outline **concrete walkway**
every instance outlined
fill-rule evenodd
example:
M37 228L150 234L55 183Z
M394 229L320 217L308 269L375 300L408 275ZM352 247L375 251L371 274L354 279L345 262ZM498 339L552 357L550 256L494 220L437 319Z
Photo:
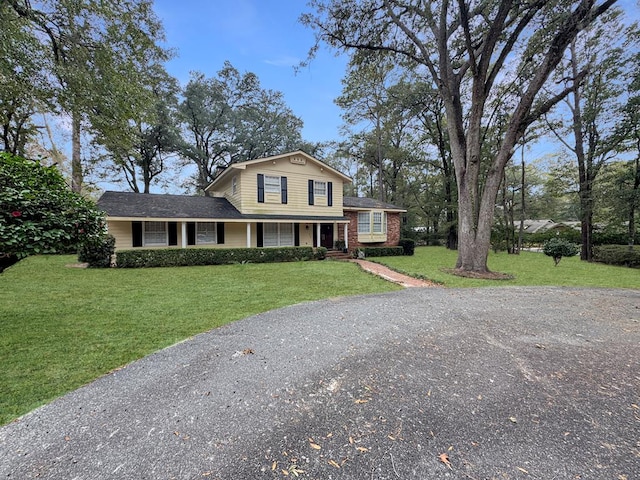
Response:
M380 277L386 280L400 285L406 288L421 287L438 287L441 285L425 280L423 280L399 273L383 265L370 261L358 259L351 259L350 261L356 263L364 270Z

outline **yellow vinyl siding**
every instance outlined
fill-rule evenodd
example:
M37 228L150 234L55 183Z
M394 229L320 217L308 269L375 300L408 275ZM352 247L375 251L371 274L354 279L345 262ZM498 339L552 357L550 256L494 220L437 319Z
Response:
M133 244L132 239L132 235L131 222L112 221L108 221L107 226L109 234L115 238L115 246L116 250L121 249L131 249Z
M241 179L238 183L243 186L239 191L241 201L240 206L236 205L243 214L283 214L333 216L343 216L342 197L343 183L342 179L312 162L308 162L304 165L292 164L286 157L272 162L260 163L248 166L245 170L241 170ZM265 203L257 203L257 174L283 177L287 177L288 204L281 204L281 193L265 193ZM315 196L313 205L308 205L308 180L333 182L332 200L333 206L327 207L328 196Z

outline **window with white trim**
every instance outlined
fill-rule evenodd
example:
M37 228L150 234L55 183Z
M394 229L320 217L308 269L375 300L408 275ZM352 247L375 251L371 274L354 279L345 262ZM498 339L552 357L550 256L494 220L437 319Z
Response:
M264 187L266 193L280 193L281 189L280 176L272 176L264 175Z
M326 196L327 194L327 183L324 181L314 181L314 195L319 196Z
M143 238L144 246L166 246L168 243L167 226L166 222L150 221L144 223L144 229Z
M368 212L359 212L358 215L358 233L370 233L371 231L370 218L370 213Z
M232 195L236 195L237 193L237 176L233 176L232 179L231 185Z
M216 244L216 226L215 222L197 222L196 225L196 244Z
M263 227L263 247L294 246L294 237L293 224L287 223L280 224L274 223L265 223Z
M373 233L385 233L386 227L385 229L384 221L383 221L385 216L383 212L373 212Z

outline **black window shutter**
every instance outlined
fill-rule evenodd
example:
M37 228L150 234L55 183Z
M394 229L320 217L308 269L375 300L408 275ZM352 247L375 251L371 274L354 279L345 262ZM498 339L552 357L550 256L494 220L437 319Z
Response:
M196 223L194 222L189 222L187 225L187 244L190 245L195 245L196 243Z
M142 222L138 221L133 221L135 222L131 222L132 230L132 247L142 247L143 243L142 238L143 237L142 230Z
M308 184L308 204L310 205L314 205L314 181L309 179Z
M280 180L281 180L281 202L282 204L286 204L288 203L287 184L287 178L288 177L282 176Z
M300 246L300 225L299 223L295 223L294 226L294 246Z
M171 246L177 246L178 243L177 238L177 222L168 222L168 245Z
M218 222L216 226L217 240L217 244L224 244L225 240L224 238L225 232L224 227L226 225L222 222Z
M257 247L263 247L263 223L258 223L256 224L257 228Z
M332 206L333 205L332 192L332 186L333 186L332 182L328 182L327 185L327 204L328 206Z
M257 174L257 199L258 203L264 203L264 175L262 174Z

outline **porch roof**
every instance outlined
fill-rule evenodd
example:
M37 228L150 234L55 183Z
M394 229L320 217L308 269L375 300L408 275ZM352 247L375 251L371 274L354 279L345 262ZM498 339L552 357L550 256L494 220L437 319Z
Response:
M210 220L240 222L262 221L267 222L285 221L290 222L334 222L345 223L349 220L343 216L292 215L272 214L241 214L226 198L214 197L159 194L143 194L132 192L122 192L106 191L97 202L98 207L105 212L108 218L116 220L150 219L167 220Z
M343 199L343 207L348 210L359 209L370 209L391 210L401 212L406 212L406 209L400 207L392 204L387 203L374 199L370 198L358 197L353 197L345 196Z

